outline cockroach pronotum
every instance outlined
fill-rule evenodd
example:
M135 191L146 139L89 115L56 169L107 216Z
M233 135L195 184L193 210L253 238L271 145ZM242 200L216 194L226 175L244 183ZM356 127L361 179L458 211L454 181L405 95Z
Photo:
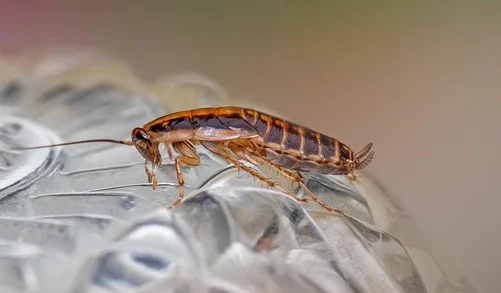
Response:
M95 139L42 146L16 148L24 150L94 142L105 142L116 143L135 147L145 160L145 171L154 191L157 187L157 181L154 170L156 166L163 164L159 148L161 144L165 146L168 156L172 160L172 148L178 154L174 159L179 187L179 196L168 208L173 209L184 199L184 181L181 169L182 165L194 167L200 165L200 158L194 145L201 145L214 154L225 159L239 169L243 170L270 186L275 188L301 202L309 202L308 198L301 198L283 188L254 169L242 163L241 160L259 166L267 165L289 179L303 189L310 199L316 202L325 209L332 212L340 212L322 201L308 189L298 171L337 175L346 175L351 179L355 179L354 171L360 170L368 165L373 158L372 143L367 144L360 152L354 153L350 147L333 138L311 129L256 110L238 107L220 107L216 108L203 108L172 113L151 121L140 128L132 129L131 141L124 141L109 139ZM151 171L147 166L151 162Z

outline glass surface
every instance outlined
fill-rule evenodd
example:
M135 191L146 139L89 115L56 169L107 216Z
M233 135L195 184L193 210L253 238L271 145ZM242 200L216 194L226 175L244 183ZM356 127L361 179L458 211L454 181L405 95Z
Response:
M346 212L346 216L328 213L314 204L300 204L289 196L263 186L255 179L200 147L201 165L195 168L183 168L187 198L172 212L165 208L179 196L174 164L165 157L163 166L157 170L159 186L155 192L147 181L142 158L133 147L102 143L12 152L11 146L32 146L94 138L128 139L132 129L169 112L182 109L224 104L228 97L223 88L200 75L183 75L161 79L150 92L136 81L128 83L124 75L104 75L109 68L96 66L91 60L79 65L55 66L64 61L57 59L38 64L48 68L60 68L54 72L30 76L4 74L0 86L0 255L0 292L332 292L474 292L469 283L443 269L424 248L410 243L402 244L399 236L413 233L399 214L398 210L367 173L356 184L341 176L306 175L308 187L324 201ZM267 169L256 169L294 191L290 183ZM88 80L93 70L102 78L93 83Z

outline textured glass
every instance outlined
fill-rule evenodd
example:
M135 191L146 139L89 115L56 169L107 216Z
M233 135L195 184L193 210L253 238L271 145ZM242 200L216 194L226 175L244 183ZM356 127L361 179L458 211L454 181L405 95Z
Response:
M224 104L229 98L220 86L200 75L183 75L159 79L150 90L126 74L104 74L122 72L115 67L99 66L89 60L78 66L64 63L72 59L58 58L38 63L32 76L24 76L17 72L0 75L0 246L0 292L253 292L431 292L474 292L468 283L445 273L422 248L408 244L404 246L393 233L402 221L396 209L369 175L364 175L356 185L341 176L306 175L308 187L324 201L346 212L346 217L327 213L313 203L309 205L300 204L290 197L268 188L246 173L235 169L225 161L200 148L201 166L194 168L184 168L186 199L172 212L165 208L179 196L174 166L165 156L163 166L157 169L159 187L154 192L144 172L144 160L134 148L116 144L100 143L24 151L11 151L12 146L32 146L94 138L128 139L132 129L169 112L183 109ZM303 196L303 192L269 170L257 169Z

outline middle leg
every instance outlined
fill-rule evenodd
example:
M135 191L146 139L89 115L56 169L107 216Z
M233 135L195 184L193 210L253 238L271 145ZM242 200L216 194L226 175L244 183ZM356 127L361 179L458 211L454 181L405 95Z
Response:
M183 164L189 166L197 166L201 163L200 162L199 158L195 157L194 157L179 156L175 158L175 164L176 172L179 188L179 193L178 197L169 207L169 209L174 209L184 198L185 193L184 188L184 183L185 185L183 174L181 169L181 165Z
M173 144L174 149L181 155L175 158L175 166L176 172L179 188L179 193L178 197L169 207L169 209L174 209L184 198L185 193L184 188L184 179L183 174L181 169L183 165L195 167L200 165L200 158L197 153L193 145L188 141L183 141L181 142L177 142Z

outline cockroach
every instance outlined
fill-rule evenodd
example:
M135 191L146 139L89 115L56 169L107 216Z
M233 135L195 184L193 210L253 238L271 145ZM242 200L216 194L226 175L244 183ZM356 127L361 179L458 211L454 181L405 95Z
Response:
M301 202L307 202L311 199L329 212L340 212L322 201L307 188L299 172L306 172L336 175L346 175L351 179L356 179L354 172L365 168L373 159L372 143L367 144L363 149L356 153L348 146L336 139L311 129L256 110L239 107L219 107L215 108L202 108L171 113L132 130L130 142L110 139L95 139L42 146L18 148L16 149L33 149L96 142L105 142L116 143L135 147L145 160L144 168L149 182L155 191L158 185L154 169L163 163L159 146L165 146L168 156L172 160L172 148L177 154L174 159L179 189L179 196L168 208L173 209L184 199L184 182L181 166L194 167L200 165L200 158L195 146L200 145L216 155L225 159L239 169L243 170L271 187L275 188ZM310 198L303 198L285 190L273 181L240 161L245 161L256 166L266 165L298 184ZM151 169L147 166L151 162Z

